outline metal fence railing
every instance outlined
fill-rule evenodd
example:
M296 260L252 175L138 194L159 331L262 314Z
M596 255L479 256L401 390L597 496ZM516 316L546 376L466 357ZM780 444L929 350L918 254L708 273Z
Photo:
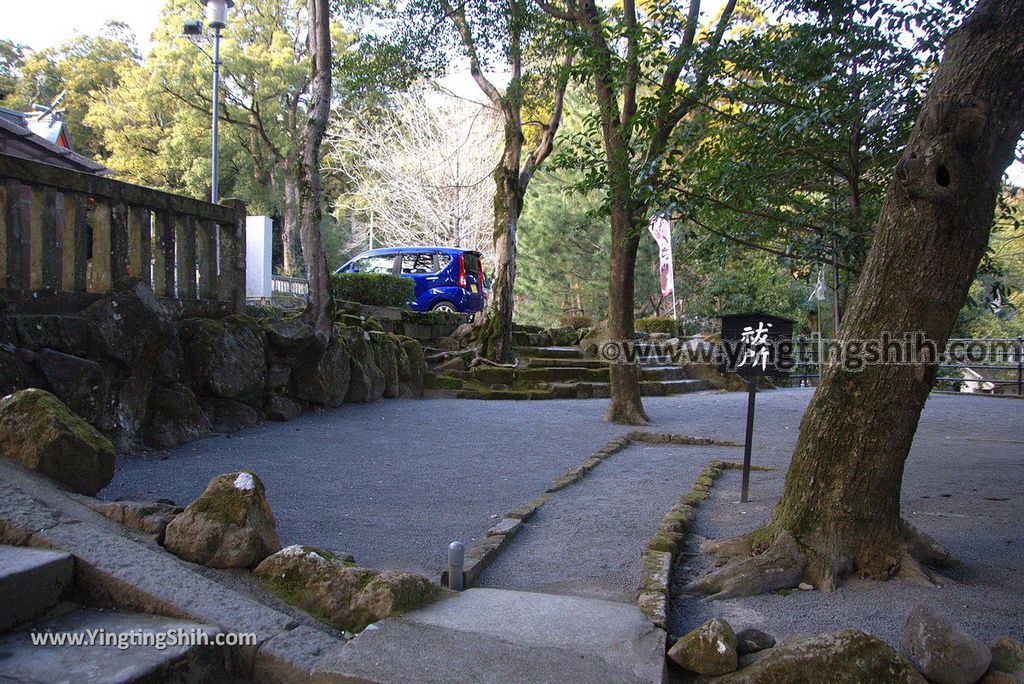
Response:
M933 390L943 392L950 392L1024 396L1024 338L951 338L946 345L946 353L942 360ZM833 344L832 339L814 336L793 338L793 355L794 365L789 375L788 387L814 387L818 384L822 362L827 365L830 361Z

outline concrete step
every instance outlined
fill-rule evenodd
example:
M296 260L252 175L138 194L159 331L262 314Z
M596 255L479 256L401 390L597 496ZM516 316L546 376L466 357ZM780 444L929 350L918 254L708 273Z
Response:
M516 323L513 326L513 332L538 333L544 332L544 328L541 326L520 324Z
M221 631L206 625L151 615L96 610L78 609L30 625L0 638L0 681L69 683L90 682L179 682L226 681L225 652L222 647L212 645L213 638ZM181 644L171 645L166 641L171 633L210 640L206 645ZM37 638L46 633L53 633L51 638L68 640L62 645L33 643L33 634ZM127 639L150 640L145 646ZM132 647L124 649L118 647L118 640ZM158 639L163 641L164 649L156 647ZM113 643L95 643L103 639ZM90 644L90 635L96 638Z
M596 368L606 368L610 365L608 361L602 359L590 358L567 359L561 358L529 358L524 360L526 367L532 368L564 367L568 366L591 369Z
M512 341L513 345L521 347L542 347L551 344L552 340L549 334L537 332L514 331L512 334Z
M575 597L491 589L471 589L426 608L383 621L315 663L312 681L435 682L565 682L617 682L621 683L662 682L665 668L665 633L648 621L634 604Z
M0 625L0 634L19 624L32 620L57 605L68 594L74 571L74 559L67 553L33 548L0 545Z
M568 359L578 359L583 358L583 354L579 348L575 347L549 346L523 346L518 349L519 357L524 358Z

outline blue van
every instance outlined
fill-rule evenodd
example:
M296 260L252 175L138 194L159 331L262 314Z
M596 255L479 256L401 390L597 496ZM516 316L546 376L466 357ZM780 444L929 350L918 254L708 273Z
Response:
M415 311L445 311L472 314L483 310L485 302L483 269L480 252L454 248L432 247L398 247L371 250L359 254L337 270L338 274L361 272L368 273L388 273L412 279L415 284L415 301L410 302L410 308Z

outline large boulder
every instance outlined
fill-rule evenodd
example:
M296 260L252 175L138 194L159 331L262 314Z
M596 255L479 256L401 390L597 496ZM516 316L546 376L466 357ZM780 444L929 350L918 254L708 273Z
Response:
M94 428L71 411L53 395L41 389L32 388L18 391L0 399L0 451L32 470L47 476L73 491L92 496L109 483L114 474L115 454L113 445Z
M388 398L399 398L401 391L398 360L400 351L397 337L389 333L377 332L370 332L370 343L373 351L375 363L384 375L384 388L383 397Z
M1024 684L1024 643L1005 637L997 637L990 647L991 658L990 673L995 672L1003 674L1013 678L1020 684Z
M217 432L228 433L236 432L259 423L261 419L260 413L250 405L237 400L218 397L205 397L200 400L201 405L209 418L211 427Z
M427 373L427 368L422 347L419 341L409 337L399 336L400 350L398 361L401 395L403 397L422 397L424 393Z
M310 547L290 546L267 558L255 569L254 574L272 593L338 629L353 632L361 631L369 624L390 616L412 610L435 600L445 593L441 588L423 577L412 573L389 571L381 572L356 566L352 560L323 550Z
M262 322L271 351L284 358L293 360L299 358L311 345L315 339L313 328L308 324L296 318L289 319L267 320Z
M171 521L165 532L164 546L174 554L188 561L214 568L252 568L281 548L275 525L275 518L267 502L263 483L255 474L248 472L235 472L218 476L211 480L204 492Z
M297 418L302 412L302 407L284 395L274 394L267 398L264 407L264 413L268 420L279 422L286 422Z
M149 398L146 421L143 432L146 443L151 446L164 449L174 447L206 436L211 430L210 422L193 393L187 386L178 383L154 388Z
M337 334L343 338L349 353L351 367L349 384L345 399L346 402L355 403L373 402L379 400L383 395L386 383L385 375L376 365L373 352L370 343L369 333L359 328L348 326L341 326L336 328Z
M344 341L335 334L326 350L321 353L309 353L304 364L295 367L291 375L289 395L294 398L322 406L335 407L341 405L345 400L351 375L351 365L347 348Z
M12 344L1 344L0 349L0 398L17 390L40 385L42 380L31 366L19 356L18 350Z
M955 625L923 604L918 604L912 611L902 632L900 642L900 650L928 680L940 684L972 684L980 679L989 667L992 657L989 649L983 643L958 629Z
M113 412L109 410L107 402L107 381L100 363L47 348L40 351L35 357L34 364L44 379L49 390L73 411L95 427L110 431L116 427Z
M151 370L174 335L174 328L170 316L151 290L140 279L128 277L118 280L104 297L83 311L81 316L95 325L99 346L104 354L129 366L144 365Z
M261 405L266 378L266 338L262 327L251 316L233 315L220 320L194 318L183 321L179 326L179 337L184 351L185 371L191 385L199 394L237 400L255 406Z
M908 661L875 637L858 630L851 629L828 634L804 637L787 641L784 646L759 652L756 661L740 670L715 681L724 684L787 684L791 682L813 682L826 681L832 684L860 684L864 682L884 682L892 684L925 684L925 680Z
M737 639L733 630L727 621L719 618L712 618L679 639L668 652L668 657L683 669L703 675L716 676L735 671L738 665Z
M102 356L95 358L103 365L109 388L106 411L111 427L102 426L119 451L127 450L135 440L146 417L147 402L156 376L156 370L161 356L174 337L174 328L168 313L150 289L137 278L122 278L106 295L83 311L81 315L93 325L96 331L96 344Z
M94 323L82 317L74 316L43 314L20 314L5 317L0 325L0 338L20 347L37 352L46 348L77 356L92 356L97 352L98 334Z

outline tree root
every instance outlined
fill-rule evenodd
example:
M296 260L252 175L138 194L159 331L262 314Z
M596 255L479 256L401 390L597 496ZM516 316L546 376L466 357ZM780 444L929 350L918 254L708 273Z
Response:
M804 577L805 557L803 551L790 534L784 531L779 533L773 545L761 554L731 563L725 567L687 585L683 590L688 593L709 594L711 599L723 599L741 596L748 596L782 589L795 588ZM722 545L723 552L735 555L742 544Z
M900 518L900 531L906 546L906 550L910 557L931 568L945 569L960 566L960 561L932 538L928 535L920 531L906 519Z
M839 557L827 544L818 545L805 538L802 545L786 530L779 532L770 547L758 554L758 546L764 536L765 529L749 533L720 540L708 540L701 544L701 552L737 560L685 586L684 593L708 594L710 599L723 599L793 588L805 580L823 591L834 591L842 578L854 570L852 563ZM899 541L888 570L865 576L881 579L897 578L911 583L932 586L952 581L935 571L936 568L950 568L959 565L959 561L935 541L905 520L900 520L901 544Z

